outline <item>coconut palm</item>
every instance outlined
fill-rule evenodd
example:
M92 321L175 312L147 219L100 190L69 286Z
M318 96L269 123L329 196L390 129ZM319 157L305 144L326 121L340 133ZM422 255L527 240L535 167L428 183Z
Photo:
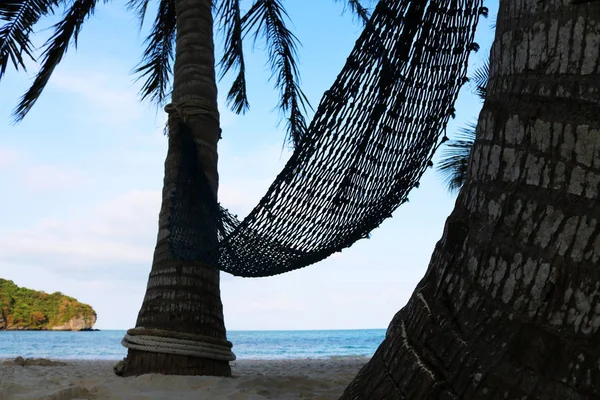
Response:
M467 177L468 162L476 135L477 120L469 123L464 127L460 129L453 139L449 140L441 151L441 159L436 169L450 192L458 192L466 181ZM474 84L474 92L481 100L485 101L486 95L486 90L489 77L489 60L486 60L481 66L476 69L471 79Z
M385 338L374 355L348 387L341 399L356 400L404 399L417 400L450 399L494 400L506 399L567 400L600 399L600 282L599 175L600 157L600 55L596 40L600 35L600 3L565 0L551 2L500 0L496 39L491 50L490 77L466 179L440 240L436 245L427 272L404 307L392 319Z
M243 43L248 35L265 42L267 57L272 71L274 84L280 95L278 106L285 114L288 140L293 144L298 143L306 129L304 112L308 103L300 87L296 57L297 39L287 27L288 18L281 0L255 0L246 13L242 12L239 0L157 0L157 10L141 61L135 71L143 81L141 96L161 106L170 97L171 104L165 109L170 112L168 146L158 237L146 293L136 324L137 336L186 340L203 344L202 351L189 352L174 351L165 345L130 345L127 358L121 371L122 375L136 375L144 373L230 375L230 344L226 339L219 285L219 272L201 263L179 261L172 256L168 243L172 196L178 183L179 156L183 146L192 146L216 198L218 188L217 159L217 145L220 135L213 37L214 25L224 33L224 51L220 64L220 74L234 73L235 77L227 96L229 106L237 113L248 111ZM40 68L30 88L23 96L13 114L16 123L24 118L41 95L53 72L71 45L75 45L85 22L100 4L100 0L2 0L0 4L0 19L5 22L0 28L0 80L4 77L9 66L24 71L29 63L40 61ZM53 26L53 33L39 53L31 42L40 21L57 13L63 13L63 18ZM350 9L365 22L370 16L359 0L336 0ZM150 0L130 0L125 4L144 21ZM182 119L190 131L193 143L183 142L182 135L176 134ZM207 220L202 234L216 237L215 227Z

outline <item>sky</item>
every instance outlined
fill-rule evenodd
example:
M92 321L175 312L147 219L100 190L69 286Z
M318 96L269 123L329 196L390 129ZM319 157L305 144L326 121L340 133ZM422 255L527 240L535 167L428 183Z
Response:
M166 115L150 103L140 101L138 94L141 84L131 72L139 61L148 24L140 30L135 16L124 7L125 1L117 1L99 5L96 14L86 23L78 41L56 71L35 107L19 125L11 124L11 113L33 78L37 68L33 64L26 73L10 70L0 83L0 251L0 277L26 287L51 293L58 290L92 306L98 314L96 329L127 329L133 327L144 295L156 238L167 141L162 132ZM371 234L371 239L357 242L353 247L304 269L268 278L240 278L222 273L221 287L226 326L230 330L354 329L386 328L394 314L406 303L418 281L423 277L436 242L441 237L445 220L453 208L456 195L448 193L436 171L430 168L408 202ZM291 154L284 144L285 127L276 108L277 100L261 43L248 41L246 48L247 76L251 110L243 117L229 112L224 100L229 77L219 83L219 101L223 138L219 143L220 203L241 217L249 212L262 196ZM289 0L284 3L291 19L290 27L302 44L299 50L302 87L314 108L340 71L362 28L349 12L342 15L343 5L332 0ZM482 104L466 85L456 105L457 117L448 124L449 136L477 116ZM496 2L489 2L490 18L481 21L476 38L482 49L471 57L471 70L488 56L494 34L490 26L496 15ZM216 48L221 48L222 39L216 37ZM50 32L43 30L38 43ZM40 24L48 27L52 20Z

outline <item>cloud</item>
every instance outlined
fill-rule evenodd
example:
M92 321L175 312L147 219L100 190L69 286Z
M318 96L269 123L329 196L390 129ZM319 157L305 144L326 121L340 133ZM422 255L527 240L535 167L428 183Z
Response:
M104 272L125 266L142 266L147 269L151 262L157 234L162 192L161 181L157 179L148 184L149 175L159 174L157 158L159 151L164 151L164 143L160 150L153 145L141 149L137 159L130 159L131 165L138 164L137 168L129 168L138 185L150 189L117 191L111 196L100 201L94 200L93 190L77 206L50 219L44 212L38 214L47 216L28 225L0 227L0 261L45 265L61 274L89 271L89 278L98 276L95 270L100 267ZM224 148L219 196L222 204L242 217L256 205L267 189L287 158L281 156L281 146L275 145L257 149L240 156ZM75 167L70 168L56 165L38 165L27 156L10 152L11 158L15 162L14 185L23 185L28 189L35 192L66 189L89 184L92 179ZM98 175L94 182L103 182L102 177L111 173L105 170L104 174ZM117 180L113 182L113 187L122 187ZM104 194L111 192L104 189Z
M80 267L106 265L112 263L134 263L147 261L148 257L147 249L113 241L108 238L91 240L85 236L83 229L81 237L53 235L52 230L34 229L13 232L9 235L0 233L0 259L7 261L40 262L67 267L74 266Z
M92 118L93 122L111 124L133 122L150 114L155 114L161 133L166 119L166 115L161 108L148 101L142 101L139 94L138 84L133 84L134 78L131 74L123 73L121 68L110 68L108 73L106 68L97 71L94 65L86 65L86 73L68 71L64 72L57 71L53 74L50 84L55 90L74 95L80 98L76 105L84 105L90 112L75 114L88 120ZM238 116L230 110L226 103L225 96L221 96L218 100L220 116L220 124L222 129L228 129L235 126Z
M261 179L255 180L238 180L230 181L220 185L219 192L219 200L221 205L233 212L238 214L240 218L250 212L258 203L272 182L271 180Z
M161 191L144 191L134 190L123 194L118 197L103 204L98 208L97 213L98 218L97 223L92 226L97 234L118 238L140 239L147 242L150 238L155 239L158 227L158 218L161 202Z
M236 152L231 143L225 143L219 150L221 155L220 170L219 202L229 210L242 216L246 215L253 207L257 205L287 161L291 153L287 151L282 151L281 145L269 145L243 153Z
M18 229L0 228L0 261L17 261L33 263L43 263L50 268L62 271L77 269L90 270L96 267L111 268L126 265L150 265L158 227L158 218L161 202L161 190L131 190L93 207L83 210L77 215L70 214L69 218L44 218L32 226ZM225 186L221 187L221 201L234 209L253 207L263 193L259 190L252 190L253 182L249 181L244 184L253 194L248 194L242 189ZM269 181L263 181L261 186L266 186Z
M339 282L337 277L332 276L314 275L309 269L265 279L249 280L237 279L231 282L222 282L222 293L226 320L229 329L244 329L258 325L262 329L333 329L384 328L397 310L405 304L414 288L414 282L399 282L389 278L371 282ZM346 269L346 274L354 275L355 269Z
M18 163L19 159L19 155L16 150L4 147L0 147L0 170L5 169L10 169Z
M307 304L284 294L273 297L271 297L267 300L257 300L249 302L245 302L237 307L237 312L242 312L246 311L250 313L267 312L300 312L307 311Z
M160 192L131 191L88 211L85 215L66 220L54 219L44 219L31 227L14 230L4 229L0 230L0 261L25 263L42 265L59 273L78 271L87 271L89 280L100 267L105 272L131 265L150 265L157 232L157 220L160 203Z
M117 123L132 122L138 119L142 116L143 107L148 107L139 101L137 92L126 75L122 77L117 74L110 74L91 69L87 71L85 75L74 73L55 72L49 84L56 90L80 97L77 105L84 108L90 112L74 112L74 115L96 123L105 123L113 126Z
M13 149L7 148L0 148L0 171L10 177L14 179L17 184L30 192L37 194L44 192L76 188L80 187L88 183L88 179L85 173L73 166L63 165L41 164L32 159L28 155Z
M22 183L26 185L29 190L36 192L40 192L65 189L78 187L86 183L86 179L85 174L67 168L54 165L38 165L27 168L21 173Z

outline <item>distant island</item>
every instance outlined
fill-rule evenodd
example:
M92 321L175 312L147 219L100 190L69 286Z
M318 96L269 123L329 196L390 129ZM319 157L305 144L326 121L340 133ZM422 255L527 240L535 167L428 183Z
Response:
M90 305L81 303L75 299L58 292L50 294L17 286L13 281L0 279L0 330L44 330L67 331L78 331L93 330L97 315Z

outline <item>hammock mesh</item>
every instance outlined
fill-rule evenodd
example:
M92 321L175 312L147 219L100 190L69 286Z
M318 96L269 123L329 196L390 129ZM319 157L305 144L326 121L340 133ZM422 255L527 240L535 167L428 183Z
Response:
M185 124L180 123L178 131L183 139L177 188L171 198L170 232L169 243L173 256L182 260L199 261L238 276L257 277L284 273L317 262L365 237L405 201L431 162L434 152L445 139L445 128L454 111L453 106L461 86L467 81L466 72L469 54L478 47L473 41L475 28L481 14L487 13L480 0L382 0L378 4L334 84L324 95L305 136L263 198L244 220L240 221L217 203L197 160L194 143Z

